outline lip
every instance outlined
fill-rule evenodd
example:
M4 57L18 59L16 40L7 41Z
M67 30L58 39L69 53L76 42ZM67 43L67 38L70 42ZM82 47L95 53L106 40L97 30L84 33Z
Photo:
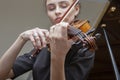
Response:
M55 19L55 22L58 23L61 21L62 17L59 17Z

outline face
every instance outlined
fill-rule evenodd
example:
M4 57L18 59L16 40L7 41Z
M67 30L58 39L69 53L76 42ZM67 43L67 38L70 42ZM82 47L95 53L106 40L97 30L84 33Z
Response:
M73 0L46 0L46 4L47 12L48 16L53 24L55 24L59 23L62 18L62 17L72 4L73 2ZM67 17L64 21L69 23L75 19L75 17L79 12L79 6L75 6L71 11L68 16L70 17Z

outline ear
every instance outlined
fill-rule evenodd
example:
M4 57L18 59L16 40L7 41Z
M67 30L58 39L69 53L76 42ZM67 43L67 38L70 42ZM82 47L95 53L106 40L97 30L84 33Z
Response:
M77 16L79 14L80 10L80 5L78 3L75 7L75 16Z

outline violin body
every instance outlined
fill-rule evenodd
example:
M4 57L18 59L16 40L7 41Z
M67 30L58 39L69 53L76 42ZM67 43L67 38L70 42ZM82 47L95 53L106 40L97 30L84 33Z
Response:
M77 20L75 21L71 24L71 25L78 29L79 29L83 32L85 33L90 30L91 27L88 21L89 20Z

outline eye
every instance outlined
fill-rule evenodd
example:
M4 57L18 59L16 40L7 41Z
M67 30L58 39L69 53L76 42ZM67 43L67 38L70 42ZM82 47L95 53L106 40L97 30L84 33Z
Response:
M55 10L56 6L53 4L49 4L47 7L48 10L51 11Z
M60 5L61 8L66 8L70 5L66 2L61 2Z

